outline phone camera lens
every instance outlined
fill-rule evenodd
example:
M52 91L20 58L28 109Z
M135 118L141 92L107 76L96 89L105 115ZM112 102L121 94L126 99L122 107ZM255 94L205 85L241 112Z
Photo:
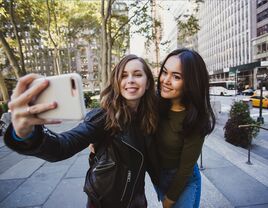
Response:
M72 89L76 89L75 82L73 78L71 78L71 83Z

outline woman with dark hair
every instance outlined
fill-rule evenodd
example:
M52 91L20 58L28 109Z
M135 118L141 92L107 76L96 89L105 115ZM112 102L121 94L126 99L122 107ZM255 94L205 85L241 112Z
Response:
M101 108L92 110L78 126L68 131L60 133L55 133L42 125L56 123L59 121L41 119L36 116L37 113L44 112L57 107L56 103L45 103L37 105L28 104L49 85L47 80L33 88L27 88L39 75L31 74L25 76L20 79L15 89L11 100L9 106L12 116L12 123L7 130L4 138L7 146L22 154L34 156L53 162L63 160L72 156L87 147L91 142L97 145L106 145L102 142L108 142L107 138L116 146L122 162L126 168L125 177L121 179L124 185L116 184L116 191L112 190L121 198L107 200L107 195L98 196L98 203L89 197L87 207L90 208L96 207L96 203L100 204L103 208L143 208L147 207L147 202L145 197L144 188L145 171L152 160L150 156L151 146L151 139L150 135L155 132L157 123L156 106L156 97L153 76L148 66L143 59L133 55L128 55L121 60L115 67L111 74L110 84L101 94ZM104 187L103 193L107 193L107 187ZM114 181L107 181L111 183Z
M161 169L160 178L160 184L155 188L158 194L158 198L162 201L164 208L195 208L199 207L201 191L201 176L198 168L197 161L201 151L205 136L213 131L215 124L215 117L210 104L209 89L209 78L206 66L202 58L197 52L187 49L179 49L169 53L162 65L158 79L158 84L157 88L160 98L160 113L159 124L156 136L158 150Z

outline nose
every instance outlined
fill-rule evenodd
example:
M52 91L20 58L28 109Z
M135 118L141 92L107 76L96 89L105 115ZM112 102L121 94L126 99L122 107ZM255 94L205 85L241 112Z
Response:
M163 77L163 83L168 84L170 84L170 76L168 75L164 76Z
M134 83L134 79L133 76L129 75L127 78L127 83Z

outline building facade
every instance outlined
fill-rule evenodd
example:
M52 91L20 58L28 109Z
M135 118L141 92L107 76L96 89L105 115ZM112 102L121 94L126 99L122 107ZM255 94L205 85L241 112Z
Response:
M253 74L252 69L244 68L243 67L252 62L251 53L252 49L251 44L251 7L249 0L227 0L223 1L219 0L207 0L202 4L200 5L199 18L200 30L198 33L198 49L205 61L209 71L211 81L222 80L236 80L238 85L245 87L247 85L252 88L253 84ZM241 66L240 70L236 70L236 66Z
M268 75L268 68L267 70L268 62L268 0L257 0L255 1L251 1L252 15L252 22L255 27L253 28L252 33L253 61L260 62L260 67L256 68L255 71L257 82L258 84L260 81L260 79L263 79L263 75ZM268 88L268 81L266 80L265 79L264 84L267 90Z
M209 72L211 81L228 80L232 80L236 81L238 91L248 88L258 88L259 83L258 80L257 75L267 73L266 63L261 61L268 61L268 35L266 34L268 30L268 5L267 0L227 0L223 1L219 0L207 0L202 4L200 5L199 18L200 30L198 33L198 50L206 62Z

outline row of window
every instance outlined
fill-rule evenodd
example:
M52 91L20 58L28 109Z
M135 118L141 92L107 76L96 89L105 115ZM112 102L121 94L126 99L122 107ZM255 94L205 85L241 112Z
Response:
M260 7L268 2L268 0L257 0L257 8Z
M265 25L261 27L257 28L257 36L260 36L264 34L268 33L268 24Z
M259 22L263 20L268 18L268 9L265 9L265 10L261 12L258 14L257 15L257 22Z
M257 52L256 50L257 54L268 52L268 43L264 42L264 43L259 44L256 46Z

